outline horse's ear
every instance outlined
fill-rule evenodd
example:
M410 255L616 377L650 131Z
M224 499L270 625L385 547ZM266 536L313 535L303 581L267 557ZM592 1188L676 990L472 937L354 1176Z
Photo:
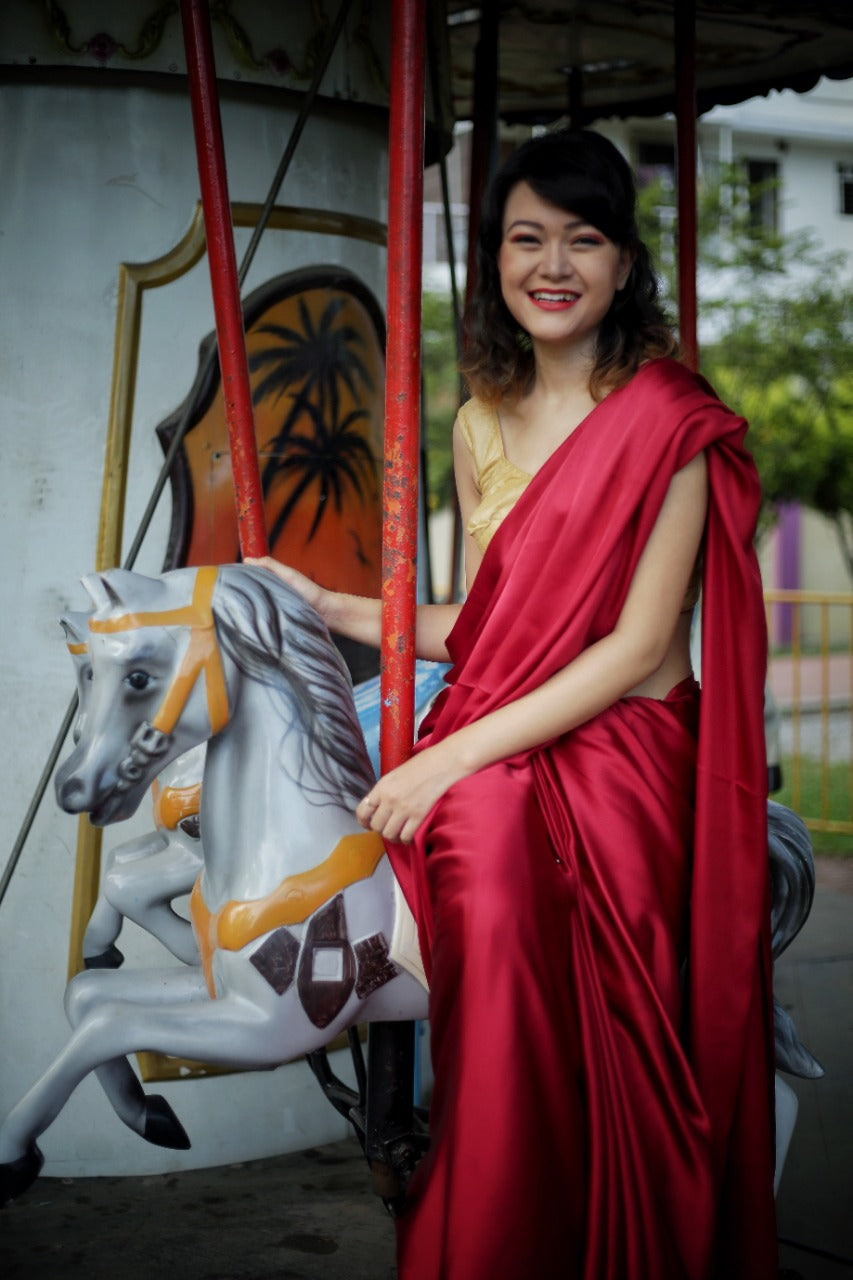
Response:
M122 605L121 599L110 582L106 574L90 574L81 580L84 588L90 597L97 611L114 609Z
M60 616L58 620L62 627L68 644L88 644L88 615L81 612L69 612Z

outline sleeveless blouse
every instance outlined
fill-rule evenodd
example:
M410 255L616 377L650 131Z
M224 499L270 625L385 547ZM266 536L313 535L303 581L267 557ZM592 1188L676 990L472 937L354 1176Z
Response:
M496 531L532 479L531 475L515 465L505 456L497 409L472 396L458 411L457 422L462 438L473 460L475 484L481 499L465 526L481 552L485 551ZM701 584L701 556L690 578L681 612L691 611L698 601Z

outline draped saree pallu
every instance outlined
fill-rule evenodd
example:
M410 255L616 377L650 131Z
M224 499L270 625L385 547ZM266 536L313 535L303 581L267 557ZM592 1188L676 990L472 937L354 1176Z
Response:
M400 1280L527 1280L532 1277L589 1280L767 1280L776 1273L773 1173L773 1075L763 694L767 647L760 579L752 545L759 493L757 475L742 442L747 425L717 401L708 385L671 360L656 360L595 408L534 478L492 540L448 645L454 665L445 691L422 729L421 745L438 743L451 732L533 689L614 627L638 560L675 472L705 449L710 493L704 547L702 696L689 679L661 700L629 696L552 744L480 771L452 787L435 807L410 847L390 845L389 854L416 917L431 990L430 1018L435 1076L430 1152L416 1173L399 1227Z

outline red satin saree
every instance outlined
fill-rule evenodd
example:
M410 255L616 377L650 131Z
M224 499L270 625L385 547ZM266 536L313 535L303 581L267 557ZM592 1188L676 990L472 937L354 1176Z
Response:
M659 359L596 407L537 474L493 539L448 645L454 663L448 686L425 724L421 741L429 744L532 689L613 628L672 476L702 449L707 452L710 496L704 551L702 694L687 680L662 700L626 697L581 727L536 751L482 770L450 789L422 825L414 846L388 848L416 918L431 988L430 1018L435 1075L430 1152L415 1176L399 1229L400 1280L569 1280L706 1280L709 1276L765 1280L776 1273L773 1173L773 1071L763 697L766 654L761 584L752 544L759 494L757 475L743 444L746 425L719 402L704 382L673 361Z

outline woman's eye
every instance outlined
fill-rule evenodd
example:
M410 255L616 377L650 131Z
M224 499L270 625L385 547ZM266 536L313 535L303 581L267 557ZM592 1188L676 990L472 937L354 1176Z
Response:
M134 670L124 678L124 682L127 686L135 691L144 691L148 686L151 681L151 676L146 672L142 670Z

